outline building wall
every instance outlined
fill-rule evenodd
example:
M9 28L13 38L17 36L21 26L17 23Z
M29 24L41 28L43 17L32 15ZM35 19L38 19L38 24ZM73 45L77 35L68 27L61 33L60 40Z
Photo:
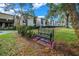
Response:
M12 15L1 13L0 14L0 30L1 28L5 28L9 27L14 26L14 16Z
M27 19L27 23L29 24L26 25L30 26L34 26L34 24L33 19Z
M0 18L4 19L8 19L13 20L13 16L11 15L0 13Z
M40 26L41 24L41 20L42 19L38 18L36 20L36 26Z

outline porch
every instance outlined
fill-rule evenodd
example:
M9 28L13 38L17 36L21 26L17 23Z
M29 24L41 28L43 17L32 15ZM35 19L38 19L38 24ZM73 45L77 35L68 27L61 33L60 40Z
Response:
M6 19L0 19L0 29L5 29L12 28L14 25L14 20Z

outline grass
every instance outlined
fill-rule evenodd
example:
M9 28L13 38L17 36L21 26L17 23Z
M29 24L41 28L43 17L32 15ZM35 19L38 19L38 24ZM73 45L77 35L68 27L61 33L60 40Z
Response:
M0 39L12 38L13 38L13 35L10 33L6 34L4 34L0 35Z
M56 29L55 32L55 40L58 41L62 41L69 42L73 42L77 41L77 37L74 31L74 29L60 28L62 29Z
M12 33L4 34L0 35L0 55L4 56L4 55L8 56L6 55L16 55L17 54L16 47L16 35L13 34L13 31ZM55 40L57 41L61 41L69 43L72 42L77 42L77 37L73 29L61 28L56 28L55 31L54 35L55 33ZM34 31L36 33L39 31L37 29L32 31Z
M15 41L16 37L12 34L14 33L7 33L9 34L4 34L0 35L0 55L4 56L7 55L15 55L16 54L16 50L15 52L16 48L15 46L16 40Z
M66 28L56 28L54 31L54 37L55 41L59 41L68 42L68 43L77 41L77 37L74 31L74 29ZM39 31L37 30L32 30L36 33Z

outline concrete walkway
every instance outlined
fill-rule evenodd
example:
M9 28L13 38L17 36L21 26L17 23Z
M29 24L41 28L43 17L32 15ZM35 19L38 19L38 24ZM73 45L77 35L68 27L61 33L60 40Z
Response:
M18 31L0 31L0 35L9 33L16 32Z

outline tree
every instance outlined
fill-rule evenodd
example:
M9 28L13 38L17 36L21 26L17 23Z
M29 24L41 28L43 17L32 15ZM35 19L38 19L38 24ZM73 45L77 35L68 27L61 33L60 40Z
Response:
M79 39L79 11L78 13L79 10L77 11L76 7L79 6L78 4L68 3L64 3L66 4L60 4L58 9L57 10L62 12L65 11L63 12L67 11L66 12L68 11L69 15L66 15L67 17L70 16L71 18L72 25L74 29L76 34L77 34L77 35ZM51 11L50 11L51 13L53 12ZM51 6L53 6L52 4Z
M58 11L60 14L64 12L66 17L66 28L69 28L69 13L66 9L64 4L59 4L57 5L58 7Z
M57 12L57 6L55 4L51 3L49 3L45 4L49 7L48 13L45 17L46 21L45 23L47 26L48 22L49 21L47 20L52 18L53 15L53 17L58 15ZM54 22L53 20L53 24L54 26Z
M47 5L49 8L48 15L46 15L47 20L48 19L51 18L51 17L56 15L57 7L56 5L52 3L48 3Z
M13 10L15 15L14 15L13 19L14 17L14 22L16 22L18 23L14 23L14 26L18 26L19 25L19 21L18 20L16 21L16 18L20 19L19 18L16 14L17 14L17 12L15 8L16 4L14 3L3 3L7 6L5 8L4 6L4 11L8 11Z
M61 8L62 10L67 12L67 10L69 15L66 16L70 16L71 18L70 20L71 20L73 28L75 29L75 32L77 35L79 39L79 20L78 19L79 19L79 12L78 13L76 7L79 6L78 4L72 4L72 3L62 4L63 8ZM79 11L79 10L78 11Z
M34 25L36 28L36 23L37 19L36 21L37 17L35 15L34 17Z
M35 16L34 9L33 8L33 4L31 3L27 4L21 3L19 4L20 6L22 14L23 12L23 6L28 5L29 5L29 9L27 13L26 11L26 15L24 11L25 16L27 16L26 21L27 22L28 15L29 17L30 15L32 19L33 18L34 25L36 28L36 22L37 16Z
M26 4L26 3L5 3L6 4L5 11L10 11L10 10L14 10L15 13L15 17L17 13L20 14L20 18L18 20L19 21L19 24L18 25L20 25L20 22L22 23L24 18L24 19L25 22L27 27L27 20L29 16L31 16L31 11L30 10L31 10L31 7L29 9L28 11L25 11L24 8L25 6L32 6L32 4L31 3L28 3ZM18 12L15 7L16 7L17 4L20 7L18 8ZM16 22L16 21L15 22ZM17 24L17 23L16 24Z
M79 5L74 4L70 3L69 4L65 4L65 7L67 11L68 11L70 16L71 16L71 20L73 28L74 28L76 33L79 39L79 12L77 12L76 6L79 6Z
M69 14L67 10L66 11L63 4L54 4L52 3L47 5L49 5L49 14L47 15L52 16L62 15L64 12L64 14L66 17L66 27L69 28ZM62 18L62 17L61 16L61 18Z
M35 15L33 7L33 4L30 4L30 13L33 17L34 26L36 27L36 20L37 22L36 18L37 20L37 16L35 16Z

